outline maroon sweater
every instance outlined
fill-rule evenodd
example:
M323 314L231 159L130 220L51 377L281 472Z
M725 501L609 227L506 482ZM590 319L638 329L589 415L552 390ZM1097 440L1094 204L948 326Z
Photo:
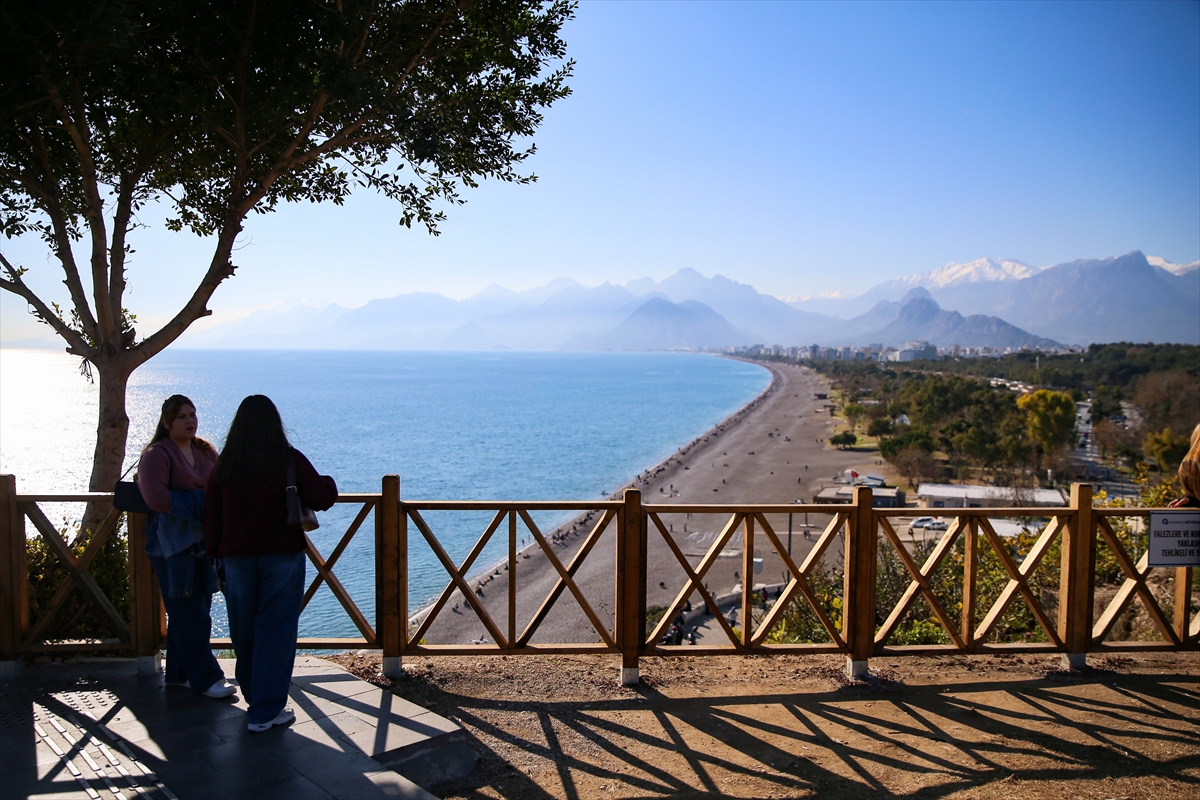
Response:
M286 469L268 472L254 480L243 484L227 484L217 481L215 475L208 481L204 524L207 551L211 557L252 556L299 553L305 548L305 536L300 526L287 526L286 491ZM333 477L319 475L305 456L294 449L297 489L302 502L310 508L320 511L329 509L339 496Z

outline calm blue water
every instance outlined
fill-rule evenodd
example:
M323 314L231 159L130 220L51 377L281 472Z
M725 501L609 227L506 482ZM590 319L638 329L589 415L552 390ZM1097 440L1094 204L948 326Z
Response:
M402 497L409 499L596 499L667 456L751 400L769 384L769 373L761 367L705 355L674 353L496 353L179 351L161 353L132 377L129 394L130 464L153 428L162 399L175 392L187 395L197 404L201 434L219 446L238 403L248 394L267 394L278 404L292 440L322 473L334 476L342 492L378 492L383 474L400 474ZM4 395L0 399L0 471L17 474L19 491L71 491L86 488L95 424L95 390L76 374L77 359L53 353L0 351ZM373 521L369 518L334 570L370 620L374 615ZM490 520L490 515L445 514L428 517L444 547L459 564ZM301 619L301 635L354 636L356 631L328 589L322 588ZM416 608L440 591L448 578L440 566L412 536L410 606ZM311 535L318 548L328 556L359 508L341 505L322 515L322 527ZM541 515L537 524L553 527L569 515ZM501 556L498 550L476 562L481 569ZM223 608L216 608L218 635L225 630Z

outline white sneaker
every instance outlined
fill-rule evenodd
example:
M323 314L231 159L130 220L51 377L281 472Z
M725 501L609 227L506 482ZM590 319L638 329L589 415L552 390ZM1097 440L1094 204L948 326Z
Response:
M236 687L230 684L222 677L201 694L211 698L221 699L229 697L235 693Z
M247 730L253 733L263 732L275 726L285 726L291 724L295 719L295 714L291 708L284 708L276 717L268 722L262 723L248 723Z

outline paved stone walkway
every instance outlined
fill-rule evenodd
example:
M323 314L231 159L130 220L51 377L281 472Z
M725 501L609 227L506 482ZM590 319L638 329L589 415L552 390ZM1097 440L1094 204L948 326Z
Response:
M108 659L33 666L18 680L0 684L0 798L36 798L112 800L146 797L158 800L208 800L218 797L299 800L337 798L434 798L410 778L427 782L444 777L439 771L469 769L475 759L458 725L361 680L329 662L311 657L297 657L290 702L297 718L293 725L253 735L246 730L246 705L240 692L228 700L213 700L177 687L164 687L161 676L138 677L133 660ZM234 660L221 660L232 683Z

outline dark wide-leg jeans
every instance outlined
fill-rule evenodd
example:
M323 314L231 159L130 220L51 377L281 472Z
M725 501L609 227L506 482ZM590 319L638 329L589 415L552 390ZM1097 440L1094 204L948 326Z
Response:
M236 677L248 705L249 723L256 724L268 722L275 718L286 705L293 669L305 575L305 553L257 556L224 557L225 584L224 591L228 608L231 638L237 658Z
M193 576L193 594L189 597L171 597L171 580L166 558L149 556L159 583L167 618L165 681L169 683L189 682L193 692L203 692L225 677L212 651L210 638L212 625L210 614L212 595L204 590L203 562L196 558L197 575Z

